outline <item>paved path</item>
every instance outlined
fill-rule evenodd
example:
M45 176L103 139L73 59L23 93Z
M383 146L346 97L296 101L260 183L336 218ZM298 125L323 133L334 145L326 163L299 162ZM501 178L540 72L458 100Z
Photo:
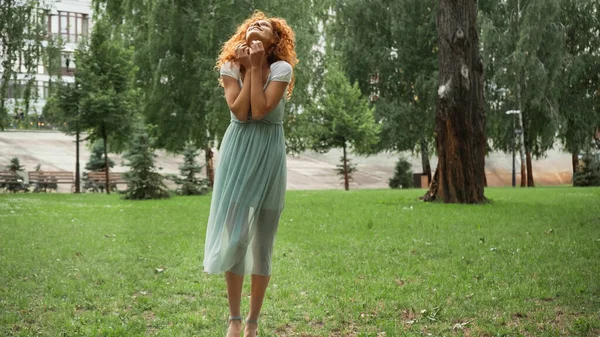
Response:
M17 156L28 171L41 164L43 170L61 170L74 171L75 159L74 137L55 132L8 131L0 133L0 169L7 165L12 157ZM333 150L326 154L307 152L299 156L288 156L288 190L299 190L339 189L343 187L340 177L336 175L335 169L341 155L341 151ZM395 163L399 156L395 154L381 154L373 157L352 157L353 162L358 164L358 170L355 174L351 189L388 188L387 183L393 174ZM556 185L571 183L571 163L569 155L558 151L551 151L545 159L534 162L534 171L536 183L540 185ZM489 186L507 186L511 184L511 156L495 152L486 159L486 169ZM182 160L181 156L172 155L158 150L157 167L162 168L161 173L177 173ZM128 168L121 165L123 160L119 155L109 154L116 164L114 171L125 172ZM89 150L83 145L81 152L82 171L89 158ZM421 172L420 159L410 157L414 172ZM432 168L437 166L436 158L432 158ZM205 156L199 155L198 162L203 162ZM517 160L517 174L519 174L519 164Z

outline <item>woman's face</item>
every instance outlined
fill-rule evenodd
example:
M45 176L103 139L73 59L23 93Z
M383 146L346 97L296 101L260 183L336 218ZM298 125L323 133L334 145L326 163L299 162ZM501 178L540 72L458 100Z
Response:
M274 41L274 34L272 25L269 21L265 20L260 20L255 22L249 26L246 32L246 40L248 44L255 40L260 40L263 44L266 50Z

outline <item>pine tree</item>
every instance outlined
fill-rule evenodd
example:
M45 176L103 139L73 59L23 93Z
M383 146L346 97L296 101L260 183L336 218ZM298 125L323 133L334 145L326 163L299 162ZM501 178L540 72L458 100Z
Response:
M23 178L20 173L24 170L24 166L21 165L19 160L17 157L13 157L10 162L6 167L6 170L12 172L14 175L15 180L10 182L2 183L0 184L0 188L6 189L9 192L15 193L21 191L28 192L28 186L24 182Z
M179 167L181 177L176 177L175 182L180 186L177 191L178 194L186 196L195 195L202 195L207 193L208 189L208 185L207 180L198 178L197 176L202 170L203 166L197 164L196 161L199 151L192 142L185 143L183 155L184 157L184 162Z
M103 152L104 147L103 140L100 139L94 142L93 142L90 155L89 160L85 167L86 171L100 172L104 172L106 169L106 162L108 162L109 169L114 167L115 163L112 159L105 160L104 155L104 150Z
M154 139L148 136L148 132L143 126L139 125L136 129L129 148L122 156L128 161L124 164L130 167L129 172L125 173L124 177L127 182L127 188L124 192L124 199L138 200L157 199L164 199L170 197L169 192L163 182L163 177L155 169Z
M8 166L6 166L6 169L16 174L24 170L24 166L20 164L18 157L13 157L10 162Z
M395 168L395 172L393 178L389 180L389 187L393 189L405 189L413 187L413 175L410 162L403 158L401 158L397 163Z
M336 172L341 178L344 182L345 186L349 186L349 183L354 181L353 175L357 170L357 165L353 163L351 159L347 155L344 151L344 155L340 159L341 164L336 165Z

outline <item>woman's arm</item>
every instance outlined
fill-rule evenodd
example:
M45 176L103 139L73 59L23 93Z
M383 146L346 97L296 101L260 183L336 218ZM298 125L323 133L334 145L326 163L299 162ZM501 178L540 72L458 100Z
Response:
M288 83L279 81L271 81L265 91L263 88L262 82L263 76L263 67L262 62L265 62L263 44L259 41L253 41L250 47L251 76L253 79L251 85L250 102L252 113L252 119L261 119L270 113L280 102L286 90Z
M251 76L247 73L243 81L243 85L240 89L239 81L234 78L227 75L221 76L223 83L225 93L225 97L229 108L239 121L247 121L250 109Z
M251 85L251 89L250 104L252 112L252 119L261 119L270 113L279 103L284 94L288 84L284 82L271 82L264 91L262 84L263 72L262 67L253 67L251 71L251 76L253 79Z

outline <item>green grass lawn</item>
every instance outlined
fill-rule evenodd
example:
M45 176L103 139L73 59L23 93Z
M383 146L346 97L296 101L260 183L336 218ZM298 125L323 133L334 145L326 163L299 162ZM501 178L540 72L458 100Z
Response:
M423 191L298 191L289 193L276 244L273 275L260 322L262 336L600 336L600 189L561 188L491 189L485 193L493 202L480 206L425 204L416 199ZM42 194L0 195L0 336L225 336L228 311L223 276L202 273L202 254L210 197L178 197L164 201L133 202L120 200L118 196ZM244 290L243 313L248 311L248 286Z

